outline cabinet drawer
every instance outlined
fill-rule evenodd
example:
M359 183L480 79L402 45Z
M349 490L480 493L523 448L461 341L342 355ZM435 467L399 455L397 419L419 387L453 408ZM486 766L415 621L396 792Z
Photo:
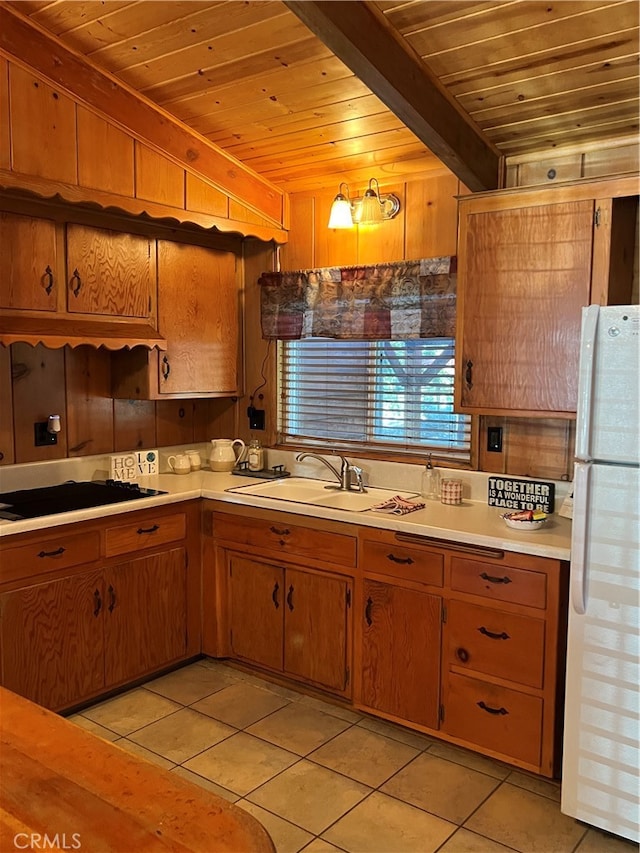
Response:
M451 562L451 589L478 595L491 599L525 605L542 609L546 608L546 577L544 573L477 561L459 558L453 558Z
M452 736L537 766L540 765L543 699L460 675L448 674L448 691L443 729Z
M540 689L543 683L544 661L544 636L545 624L543 620L512 614L453 600L448 605L449 664L488 674Z
M166 516L149 516L149 518L125 525L108 528L105 533L105 556L110 557L143 550L167 543L184 539L186 535L186 517L184 513Z
M216 513L214 517L214 534L216 538L262 549L299 556L311 557L330 563L352 567L356 565L356 538L348 535L292 525L287 519L281 521L241 517Z
M408 548L401 545L364 541L363 546L363 554L362 567L367 573L378 573L439 587L443 587L443 570L444 558L442 554L424 549Z
M100 540L98 531L93 531L76 535L64 535L9 548L2 548L0 563L0 582L6 582L94 562L100 555Z

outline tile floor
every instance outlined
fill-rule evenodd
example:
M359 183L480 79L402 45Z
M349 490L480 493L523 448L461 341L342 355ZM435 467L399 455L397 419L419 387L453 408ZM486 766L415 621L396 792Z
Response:
M73 722L237 804L257 818L271 834L278 853L349 851L353 853L572 853L629 853L637 847L589 828L559 813L559 785L391 724L325 703L241 672L216 661L204 659L70 717Z

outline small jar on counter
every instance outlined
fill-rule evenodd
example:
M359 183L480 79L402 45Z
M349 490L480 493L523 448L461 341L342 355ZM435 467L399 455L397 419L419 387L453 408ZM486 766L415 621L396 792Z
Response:
M258 439L252 439L249 443L247 449L247 453L248 469L252 471L260 471L264 469L264 451Z

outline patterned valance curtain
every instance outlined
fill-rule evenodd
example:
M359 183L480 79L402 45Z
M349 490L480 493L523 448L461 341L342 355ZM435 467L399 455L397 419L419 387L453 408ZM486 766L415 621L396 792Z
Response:
M260 276L262 334L265 339L292 340L311 337L334 338L344 340L392 340L449 337L455 337L456 295L456 256L364 266L332 267L292 272L266 272Z

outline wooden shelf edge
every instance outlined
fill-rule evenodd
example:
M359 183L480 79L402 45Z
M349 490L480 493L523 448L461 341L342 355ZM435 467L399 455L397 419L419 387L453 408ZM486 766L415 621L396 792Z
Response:
M230 234L283 244L288 241L288 232L275 226L263 225L211 215L206 213L172 207L143 199L117 195L99 190L15 173L0 169L0 190L15 197L32 198L64 202L110 213L122 214L167 223L173 226L187 227Z
M152 326L142 322L111 322L104 320L98 321L61 317L47 317L37 318L14 315L12 316L0 316L0 344L7 346L14 343L26 343L33 346L40 344L52 349L58 349L67 345L71 347L86 345L114 350L137 347L167 349L167 342Z

